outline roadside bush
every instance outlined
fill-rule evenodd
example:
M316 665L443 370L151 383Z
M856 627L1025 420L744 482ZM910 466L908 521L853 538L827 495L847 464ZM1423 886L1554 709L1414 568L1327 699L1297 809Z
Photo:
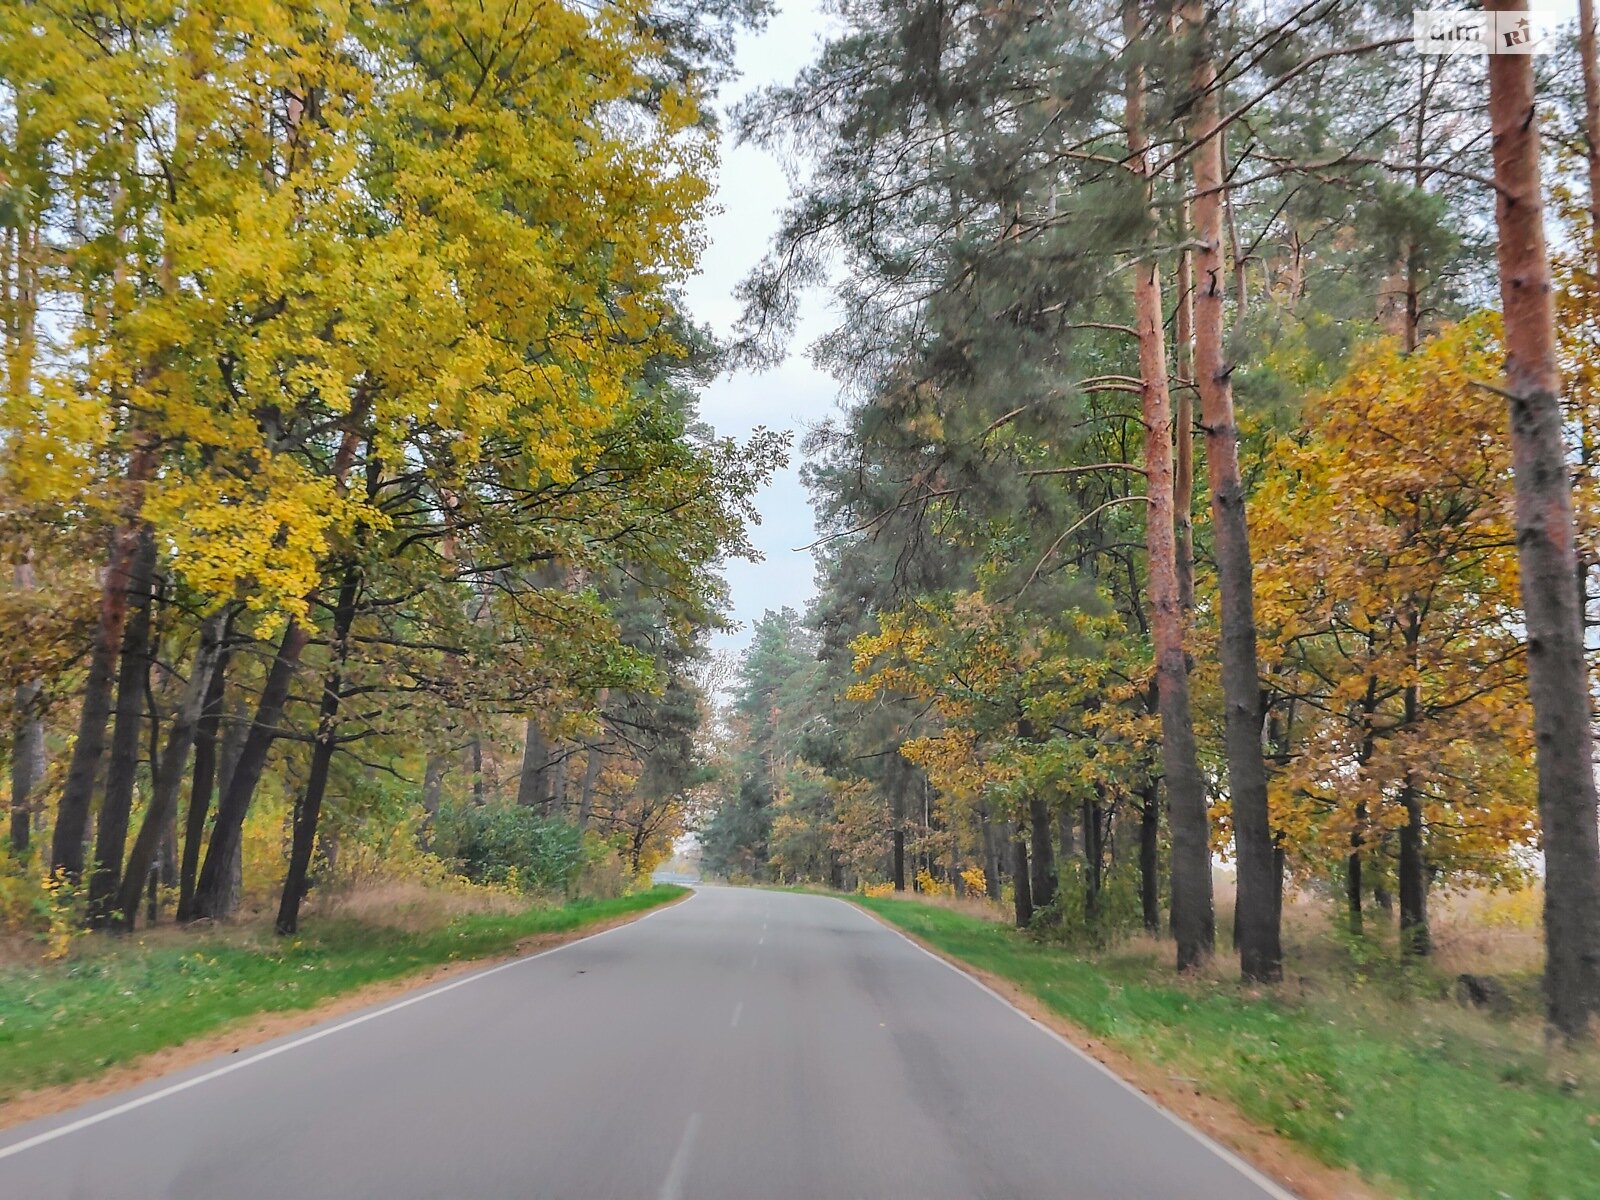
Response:
M584 865L582 838L576 827L564 821L542 817L536 810L522 806L461 804L442 807L435 819L433 849L441 857L454 863L461 874L473 882L509 886L525 892L567 893Z

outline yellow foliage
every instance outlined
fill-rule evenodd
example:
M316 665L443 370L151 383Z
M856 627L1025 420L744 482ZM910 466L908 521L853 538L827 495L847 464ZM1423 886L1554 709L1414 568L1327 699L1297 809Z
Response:
M1500 360L1496 319L1487 315L1451 328L1409 355L1387 341L1368 350L1329 391L1309 401L1313 422L1306 435L1278 441L1252 507L1252 539L1257 547L1256 606L1268 683L1291 700L1278 705L1291 753L1271 784L1272 820L1293 854L1318 867L1347 855L1352 843L1374 845L1406 823L1405 795L1422 805L1429 865L1449 877L1510 878L1520 874L1510 848L1531 843L1535 834L1531 765L1531 725L1524 676L1509 450L1504 434L1504 402L1475 382L1496 377Z

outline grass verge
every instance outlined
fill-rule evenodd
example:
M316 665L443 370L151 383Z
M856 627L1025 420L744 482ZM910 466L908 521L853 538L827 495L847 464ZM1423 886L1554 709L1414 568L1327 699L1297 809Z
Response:
M421 932L407 932L340 918L315 922L293 940L226 931L167 940L100 940L69 962L0 970L0 1102L25 1091L79 1080L255 1015L308 1009L324 1001L374 983L395 980L434 965L488 958L509 952L524 940L573 931L655 907L686 894L687 888L663 885L614 899L577 901L507 914L473 914Z
M1338 988L1292 1000L1217 981L1175 982L1169 970L1145 956L1107 954L1092 959L1027 938L1003 924L915 901L856 897L855 902L953 958L1016 984L1049 1009L1134 1059L1148 1061L1235 1105L1246 1117L1283 1135L1329 1164L1351 1168L1396 1196L1451 1200L1587 1200L1600 1192L1600 1104L1586 1060L1563 1063L1499 1031L1484 1019L1385 994Z

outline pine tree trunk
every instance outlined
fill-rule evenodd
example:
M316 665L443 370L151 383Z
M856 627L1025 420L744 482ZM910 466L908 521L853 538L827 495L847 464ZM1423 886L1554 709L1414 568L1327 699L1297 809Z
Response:
M1546 999L1548 1024L1567 1040L1586 1036L1600 1003L1600 847L1591 738L1590 689L1574 580L1577 566L1571 487L1563 439L1550 267L1545 241L1541 189L1541 154L1532 56L1494 53L1488 57L1489 101L1496 197L1497 247L1506 353L1504 382L1510 409L1518 554L1527 631L1529 687L1534 711L1539 805L1545 861ZM1509 0L1491 0L1492 11L1511 11Z
M222 652L226 618L218 614L204 622L192 670L159 761L150 804L124 870L117 905L123 927L132 928L141 888L170 835L191 747L196 744L197 733L204 718Z
M1594 0L1578 0L1578 22L1580 66L1583 80L1585 148L1589 194L1590 232L1593 247L1591 268L1600 279L1600 67L1597 63Z
M1181 608L1186 616L1194 609L1194 550L1192 504L1194 481L1193 446L1194 413L1193 330L1193 286L1192 251L1185 249L1180 253L1177 283L1179 292L1176 321L1177 367L1178 388L1174 414L1175 452L1173 489L1176 533L1176 569ZM1184 225L1187 230L1187 209L1184 205Z
M1031 923L1034 911L1030 882L1030 873L1027 844L1020 831L1012 841L1014 908L1014 918L1017 928L1027 928Z
M300 906L306 892L310 865L315 847L320 814L333 757L337 744L338 715L343 696L343 668L348 655L348 637L354 618L360 575L358 568L349 564L344 571L334 609L331 633L331 662L321 690L315 739L306 787L294 806L290 857L274 928L281 937L297 933Z
M210 678L195 733L194 766L189 803L185 817L179 875L178 921L192 920L194 889L200 861L200 852L215 785L219 731L224 705L227 666L230 656L229 619L225 616L217 660Z
M1198 146L1193 155L1195 235L1200 247L1196 256L1195 356L1210 485L1214 544L1218 571L1222 633L1219 653L1225 706L1227 761L1237 863L1241 974L1248 981L1272 981L1282 978L1282 953L1273 874L1273 848L1261 736L1260 692L1253 599L1253 575L1231 385L1232 366L1224 356L1224 266L1222 252L1223 134L1219 127L1216 79L1201 0L1184 0L1185 22L1199 40L1192 78L1194 102L1191 134ZM1172 804L1173 832L1177 836L1179 809L1175 795Z
M194 915L199 918L222 919L231 913L237 890L235 875L244 820L284 714L292 679L308 637L307 629L296 620L291 620L281 639L257 705L256 713L222 794L208 848L196 887Z
M90 871L88 894L88 924L96 929L118 921L115 905L120 885L146 708L156 548L152 529L143 526L129 581L129 607L121 645L115 708L105 785L97 818L94 858Z
M1155 652L1162 762L1169 796L1177 966L1181 971L1199 966L1213 953L1215 936L1208 819L1204 779L1199 768L1184 647L1184 612L1178 571L1172 438L1172 419L1158 263L1151 257L1137 264L1134 273L1135 325L1139 348L1142 410L1145 426L1145 467L1147 496L1146 537L1152 638ZM1133 65L1128 71L1125 115L1132 169L1141 177L1143 205L1150 206L1142 68ZM1137 0L1125 0L1124 27L1130 42L1138 36L1141 22ZM1153 211L1148 225L1152 233L1157 226Z

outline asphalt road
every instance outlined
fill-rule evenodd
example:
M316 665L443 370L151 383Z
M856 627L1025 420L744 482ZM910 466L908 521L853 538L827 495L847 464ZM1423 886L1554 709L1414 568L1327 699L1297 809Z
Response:
M587 1200L1110 1200L1258 1200L1286 1195L979 985L844 902L824 897L707 887L685 902L595 937L471 975L170 1077L56 1118L0 1133L0 1196L7 1200L313 1200L317 1198Z

